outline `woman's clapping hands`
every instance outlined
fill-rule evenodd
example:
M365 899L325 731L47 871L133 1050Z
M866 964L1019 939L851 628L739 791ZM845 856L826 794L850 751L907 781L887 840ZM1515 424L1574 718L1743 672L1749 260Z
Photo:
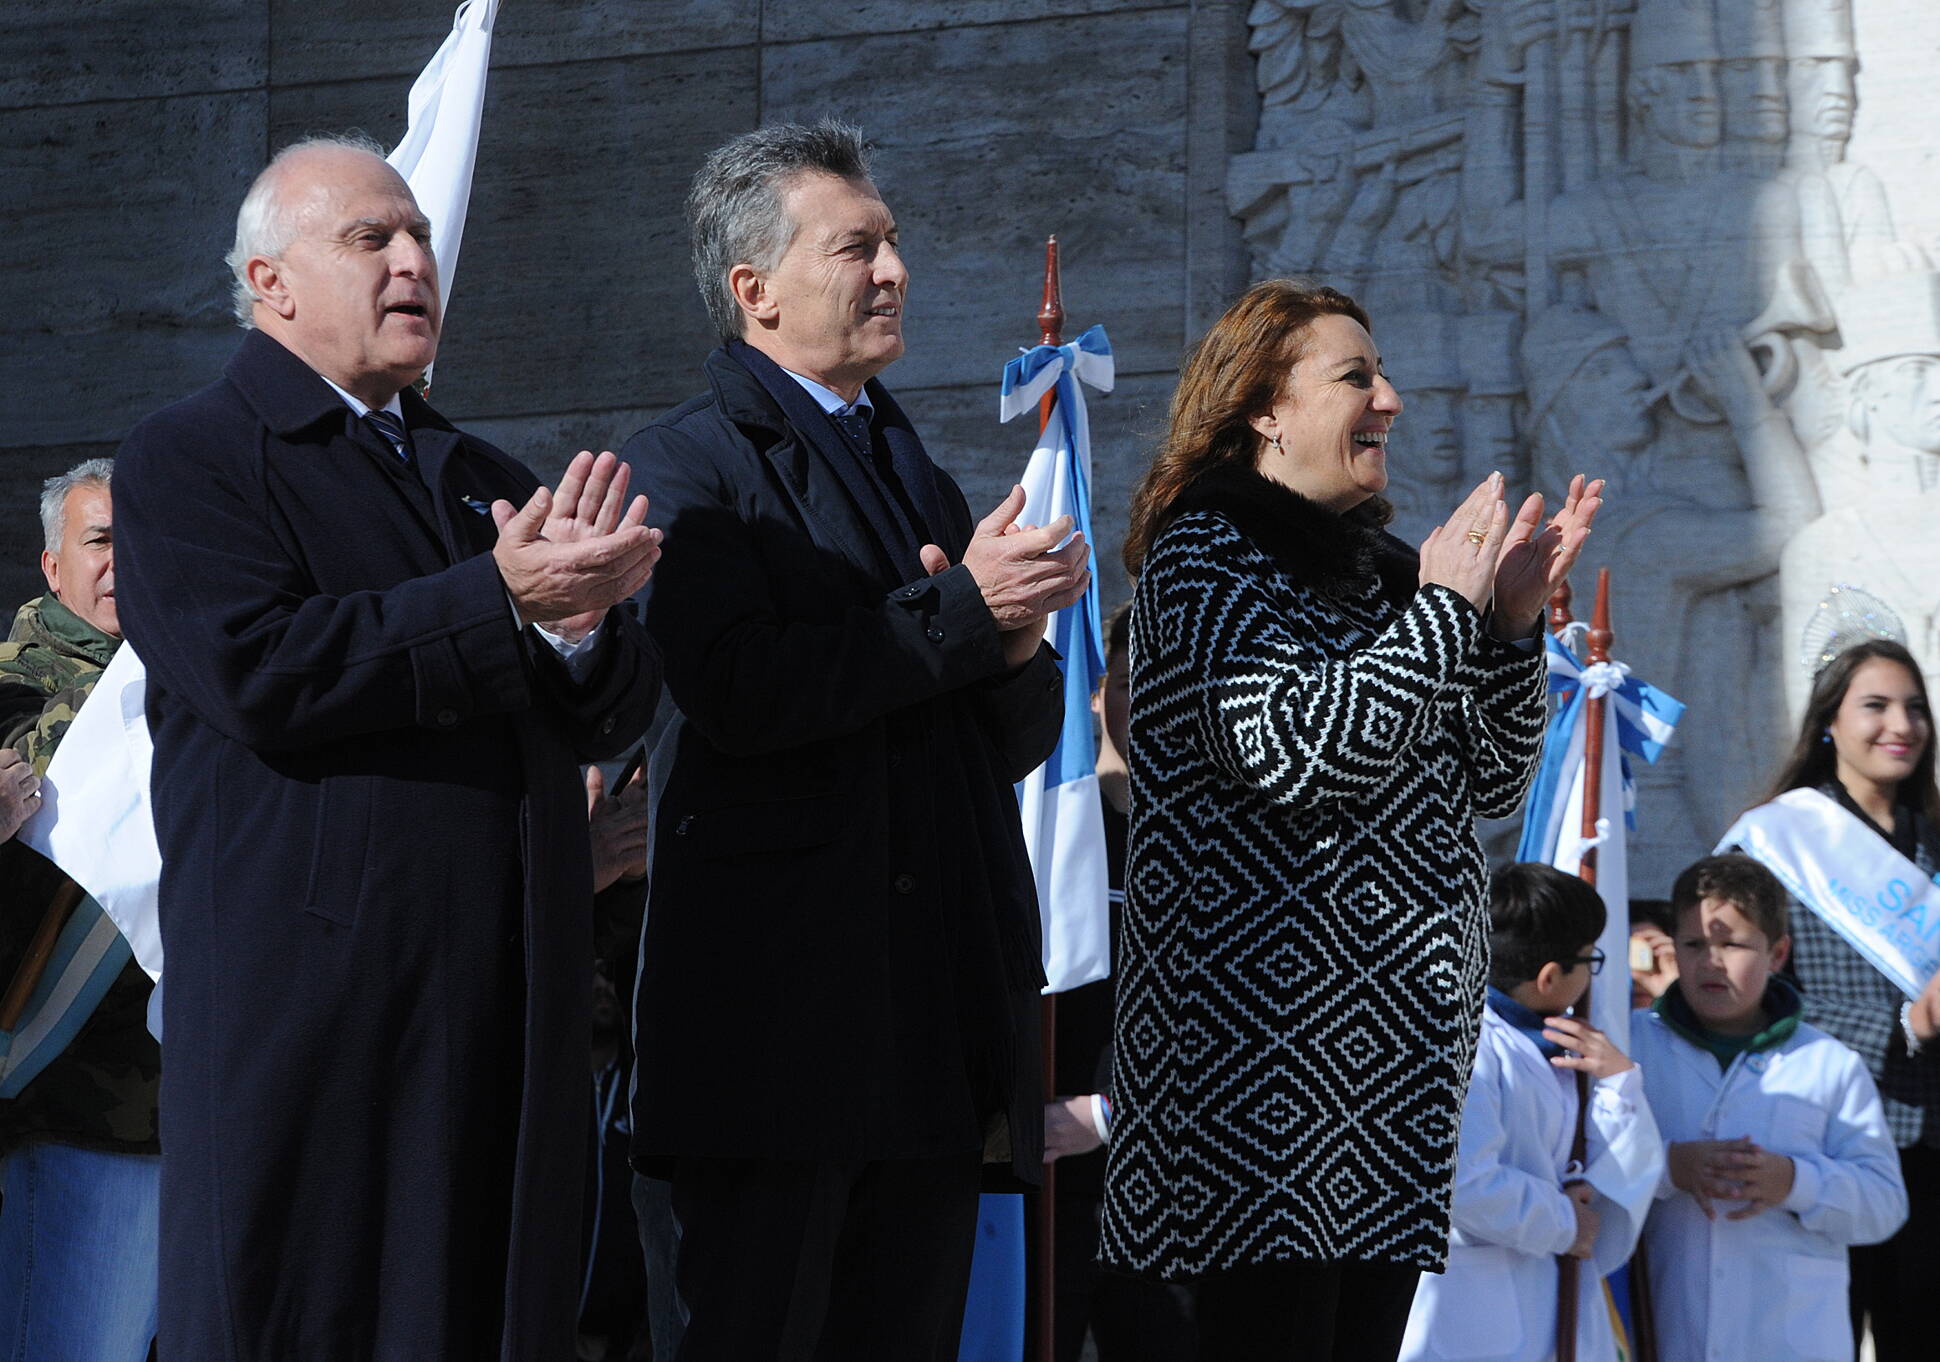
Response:
M1602 501L1604 481L1574 477L1563 508L1545 527L1542 523L1544 498L1531 493L1511 522L1508 514L1502 474L1494 473L1478 485L1448 519L1434 529L1421 547L1420 583L1444 585L1464 596L1480 611L1492 613L1492 631L1503 640L1531 635L1548 599L1565 580L1581 551Z

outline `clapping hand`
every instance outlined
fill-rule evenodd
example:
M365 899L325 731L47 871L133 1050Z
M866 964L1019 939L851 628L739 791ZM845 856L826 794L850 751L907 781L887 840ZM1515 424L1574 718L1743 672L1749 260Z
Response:
M1544 503L1540 493L1527 497L1502 542L1495 563L1493 583L1493 632L1502 640L1524 638L1532 634L1550 597L1563 584L1583 548L1601 503L1605 482L1600 479L1589 482L1580 474L1573 478L1562 510L1540 531Z
M630 780L610 798L605 792L605 778L599 765L588 766L585 778L595 893L602 891L621 879L638 880L646 875L650 813L644 779L644 767L636 767Z
M1507 521L1502 474L1493 473L1477 486L1449 518L1431 532L1420 548L1420 584L1440 584L1463 595L1481 613L1489 606Z
M538 623L572 643L584 638L611 607L645 585L660 554L661 531L644 526L648 503L644 495L625 502L631 470L612 453L581 451L570 464L555 494L541 485L520 510L503 500L493 502L492 513L500 535L493 555L523 624Z
M1015 486L1005 500L977 525L961 560L975 580L1000 633L1009 665L1018 666L1035 654L1047 616L1080 600L1090 582L1089 549L1082 532L1073 533L1073 520L1067 514L1043 528L1016 524L1027 500L1022 486ZM918 552L923 568L933 575L946 571L951 564L940 546L927 543Z

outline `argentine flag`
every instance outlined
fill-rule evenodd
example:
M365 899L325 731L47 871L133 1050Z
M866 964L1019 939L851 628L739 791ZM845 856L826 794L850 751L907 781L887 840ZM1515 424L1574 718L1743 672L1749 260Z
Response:
M1108 869L1090 700L1106 668L1095 574L1083 599L1052 616L1046 634L1064 661L1064 724L1058 744L1048 761L1019 784L1020 813L1034 871L1042 921L1043 961L1049 993L1062 992L1105 977L1109 972ZM1028 499L1019 521L1043 526L1068 513L1092 546L1090 506L1091 458L1088 421L1081 382L1108 393L1114 384L1114 364L1105 331L1096 325L1069 344L1031 348L1005 365L1000 403L1001 421L1036 409L1045 393L1053 394L1052 408L1022 481Z
M1597 888L1606 906L1606 926L1598 942L1607 964L1592 990L1590 1021L1621 1050L1629 1051L1630 990L1628 980L1629 924L1626 832L1635 826L1635 787L1628 762L1633 755L1653 764L1671 739L1685 706L1664 692L1631 676L1629 666L1616 661L1584 665L1558 637L1547 635L1545 644L1550 693L1561 700L1546 733L1543 756L1527 804L1517 860L1544 862L1576 875L1587 850L1597 847ZM1585 743L1588 700L1594 696L1604 696L1602 764L1597 835L1587 840L1580 835L1585 783Z

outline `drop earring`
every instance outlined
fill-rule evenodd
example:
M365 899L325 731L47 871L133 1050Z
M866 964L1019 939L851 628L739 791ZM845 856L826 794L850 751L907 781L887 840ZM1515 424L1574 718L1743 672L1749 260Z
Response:
M1821 740L1822 744L1831 744L1832 740L1829 729L1822 730L1822 736Z

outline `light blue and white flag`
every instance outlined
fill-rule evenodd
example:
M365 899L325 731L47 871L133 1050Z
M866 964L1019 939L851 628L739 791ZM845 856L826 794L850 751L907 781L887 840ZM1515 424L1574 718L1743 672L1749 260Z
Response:
M135 960L158 982L149 1005L148 1028L161 1037L162 957L157 905L160 862L148 792L152 753L145 717L146 669L132 647L124 643L77 715L51 761L43 785L44 803L18 834L90 892L75 917L85 923L103 910L131 945ZM409 93L407 133L387 161L405 178L431 225L442 303L447 313L470 193L497 0L466 0L457 7L452 29ZM55 991L53 999L80 997Z
M1635 785L1628 760L1633 755L1653 764L1671 738L1685 706L1664 692L1631 676L1628 665L1615 661L1584 665L1558 637L1545 636L1550 691L1560 702L1547 730L1543 756L1526 807L1517 860L1543 862L1575 875L1587 850L1597 848L1597 887L1606 907L1606 924L1597 944L1606 957L1606 968L1592 991L1591 1022L1624 1051L1629 1047L1630 991L1627 980L1629 925L1626 832L1635 827ZM1594 836L1585 839L1580 833L1585 787L1585 718L1591 697L1604 697L1603 769L1598 773L1600 815Z
M1097 748L1089 702L1105 670L1090 510L1091 460L1089 425L1081 383L1109 393L1114 383L1114 364L1105 331L1096 325L1068 344L1030 348L1006 365L1000 402L1001 421L1035 409L1046 392L1054 395L1050 413L1021 483L1028 499L1019 521L1043 526L1068 513L1093 554L1094 579L1082 600L1052 616L1046 634L1064 661L1064 722L1058 744L1047 762L1019 783L1020 810L1040 901L1046 992L1063 992L1109 974L1108 863L1096 766Z

